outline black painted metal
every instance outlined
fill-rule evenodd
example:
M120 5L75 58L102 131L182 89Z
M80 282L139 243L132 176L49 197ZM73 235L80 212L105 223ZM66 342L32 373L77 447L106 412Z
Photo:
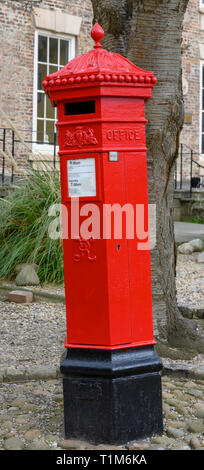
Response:
M194 151L185 144L181 143L178 158L175 162L174 171L174 185L175 189L180 189L180 190L184 189L189 191L189 197L192 197L192 188L200 188L204 187L204 184L202 180L204 177L204 165L201 165L195 158L199 159L200 155L204 155Z
M150 372L159 372L162 368L162 363L153 346L146 346L144 347L121 349L109 351L110 350L84 349L67 349L62 359L61 366L61 372L65 374L70 373L73 375L87 375L95 376L99 374L104 377L116 377L135 373L139 374L147 371Z
M16 134L14 130L10 128L0 128L0 145L2 142L2 149L5 154L7 148L11 151L12 157L18 162L19 146L15 144L21 144L20 153L22 153L23 145ZM15 176L16 178L14 167L13 165L7 167L6 164L5 156L0 157L0 181L3 184L7 182L11 183L11 184L15 182ZM32 144L49 145L51 153L53 150L53 165L55 169L56 165L57 145L58 145L57 138L57 133L56 132L52 133L48 133L51 134L51 143L43 141L34 140L25 138L24 141L27 144ZM35 162L40 161L35 159Z
M191 153L190 168L190 197L192 197L192 179L193 163L193 152L191 149Z
M177 189L177 160L175 160L175 168L174 179L175 189Z
M123 349L113 351L97 350L68 349L61 361L61 371L63 375L65 438L72 438L83 439L95 443L120 444L156 434L163 434L162 413L161 376L162 362L152 346Z
M182 189L182 185L183 173L183 144L181 144L180 157L180 189Z

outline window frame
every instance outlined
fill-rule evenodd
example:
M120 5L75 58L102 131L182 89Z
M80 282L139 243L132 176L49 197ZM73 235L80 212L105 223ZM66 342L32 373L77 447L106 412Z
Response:
M37 29L35 30L34 47L34 62L33 85L33 120L32 133L33 137L32 140L37 141L37 118L38 120L37 111L37 106L38 84L38 40L39 36L45 36L48 38L61 39L69 42L69 61L73 59L75 56L76 45L75 36L67 35L62 33L62 34L55 33L51 31L45 30ZM54 144L48 144L32 143L32 149L33 153L38 152L49 154L53 154L53 148ZM45 121L45 117L41 119Z

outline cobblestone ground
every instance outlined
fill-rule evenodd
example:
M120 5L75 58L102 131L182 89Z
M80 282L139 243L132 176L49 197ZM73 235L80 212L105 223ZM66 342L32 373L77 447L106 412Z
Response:
M63 425L64 417L62 381L59 375L59 364L61 355L64 350L64 338L66 334L65 311L65 305L51 303L47 301L28 304L16 304L7 301L6 294L2 294L0 302L1 339L0 354L0 449L11 450L52 450L73 449L77 450L88 449L110 449L114 447L104 445L96 446L80 441L65 441L64 436ZM171 356L166 356L163 361L166 370L170 372L175 367L181 372L182 376L163 375L162 380L163 397L164 431L163 436L157 436L130 444L126 443L125 449L156 449L160 450L173 449L183 450L200 449L204 450L204 371L202 354L180 359L175 350L169 347L167 351L175 354ZM189 259L189 271L185 269L181 287L177 289L180 293L180 300L188 305L188 289L186 284L184 289L183 284L191 281L191 274L195 271L194 261ZM202 289L201 279L196 271L198 294ZM180 278L184 268L182 260L177 270ZM203 318L198 325L198 330L203 329ZM191 376L184 378L185 370ZM199 307L202 303L202 298L199 298Z
M102 445L96 446L80 441L68 441L64 439L63 428L63 405L62 382L60 377L59 379L26 381L22 383L2 383L0 387L1 401L0 424L0 448L10 450L26 450L89 449L121 449L121 447ZM162 381L163 397L164 431L163 436L157 436L123 446L124 449L138 449L143 450L150 449L167 450L165 449L179 450L204 449L204 381L163 376Z

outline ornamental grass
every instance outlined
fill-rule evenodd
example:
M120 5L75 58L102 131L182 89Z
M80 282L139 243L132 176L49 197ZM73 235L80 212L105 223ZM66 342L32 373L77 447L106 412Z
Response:
M9 194L5 198L0 200L0 278L5 279L13 279L16 274L16 266L22 263L26 263L30 264L34 263L38 265L37 272L41 283L62 283L64 278L63 267L63 254L62 239L53 240L49 237L48 230L49 225L52 219L48 214L49 209L52 204L61 202L60 191L60 176L58 170L48 171L40 171L30 169L27 176L23 177L23 183L11 190Z

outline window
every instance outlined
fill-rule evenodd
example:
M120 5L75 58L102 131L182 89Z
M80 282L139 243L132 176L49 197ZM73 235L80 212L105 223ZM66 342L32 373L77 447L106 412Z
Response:
M42 145L42 143L53 144L54 142L54 134L56 130L55 124L57 120L57 109L52 107L49 98L46 96L42 87L42 82L46 75L54 73L64 66L70 60L75 56L75 42L74 37L64 37L47 33L36 31L35 55L34 78L34 98L33 121L33 130L34 136L33 140ZM42 151L46 146L43 144Z

